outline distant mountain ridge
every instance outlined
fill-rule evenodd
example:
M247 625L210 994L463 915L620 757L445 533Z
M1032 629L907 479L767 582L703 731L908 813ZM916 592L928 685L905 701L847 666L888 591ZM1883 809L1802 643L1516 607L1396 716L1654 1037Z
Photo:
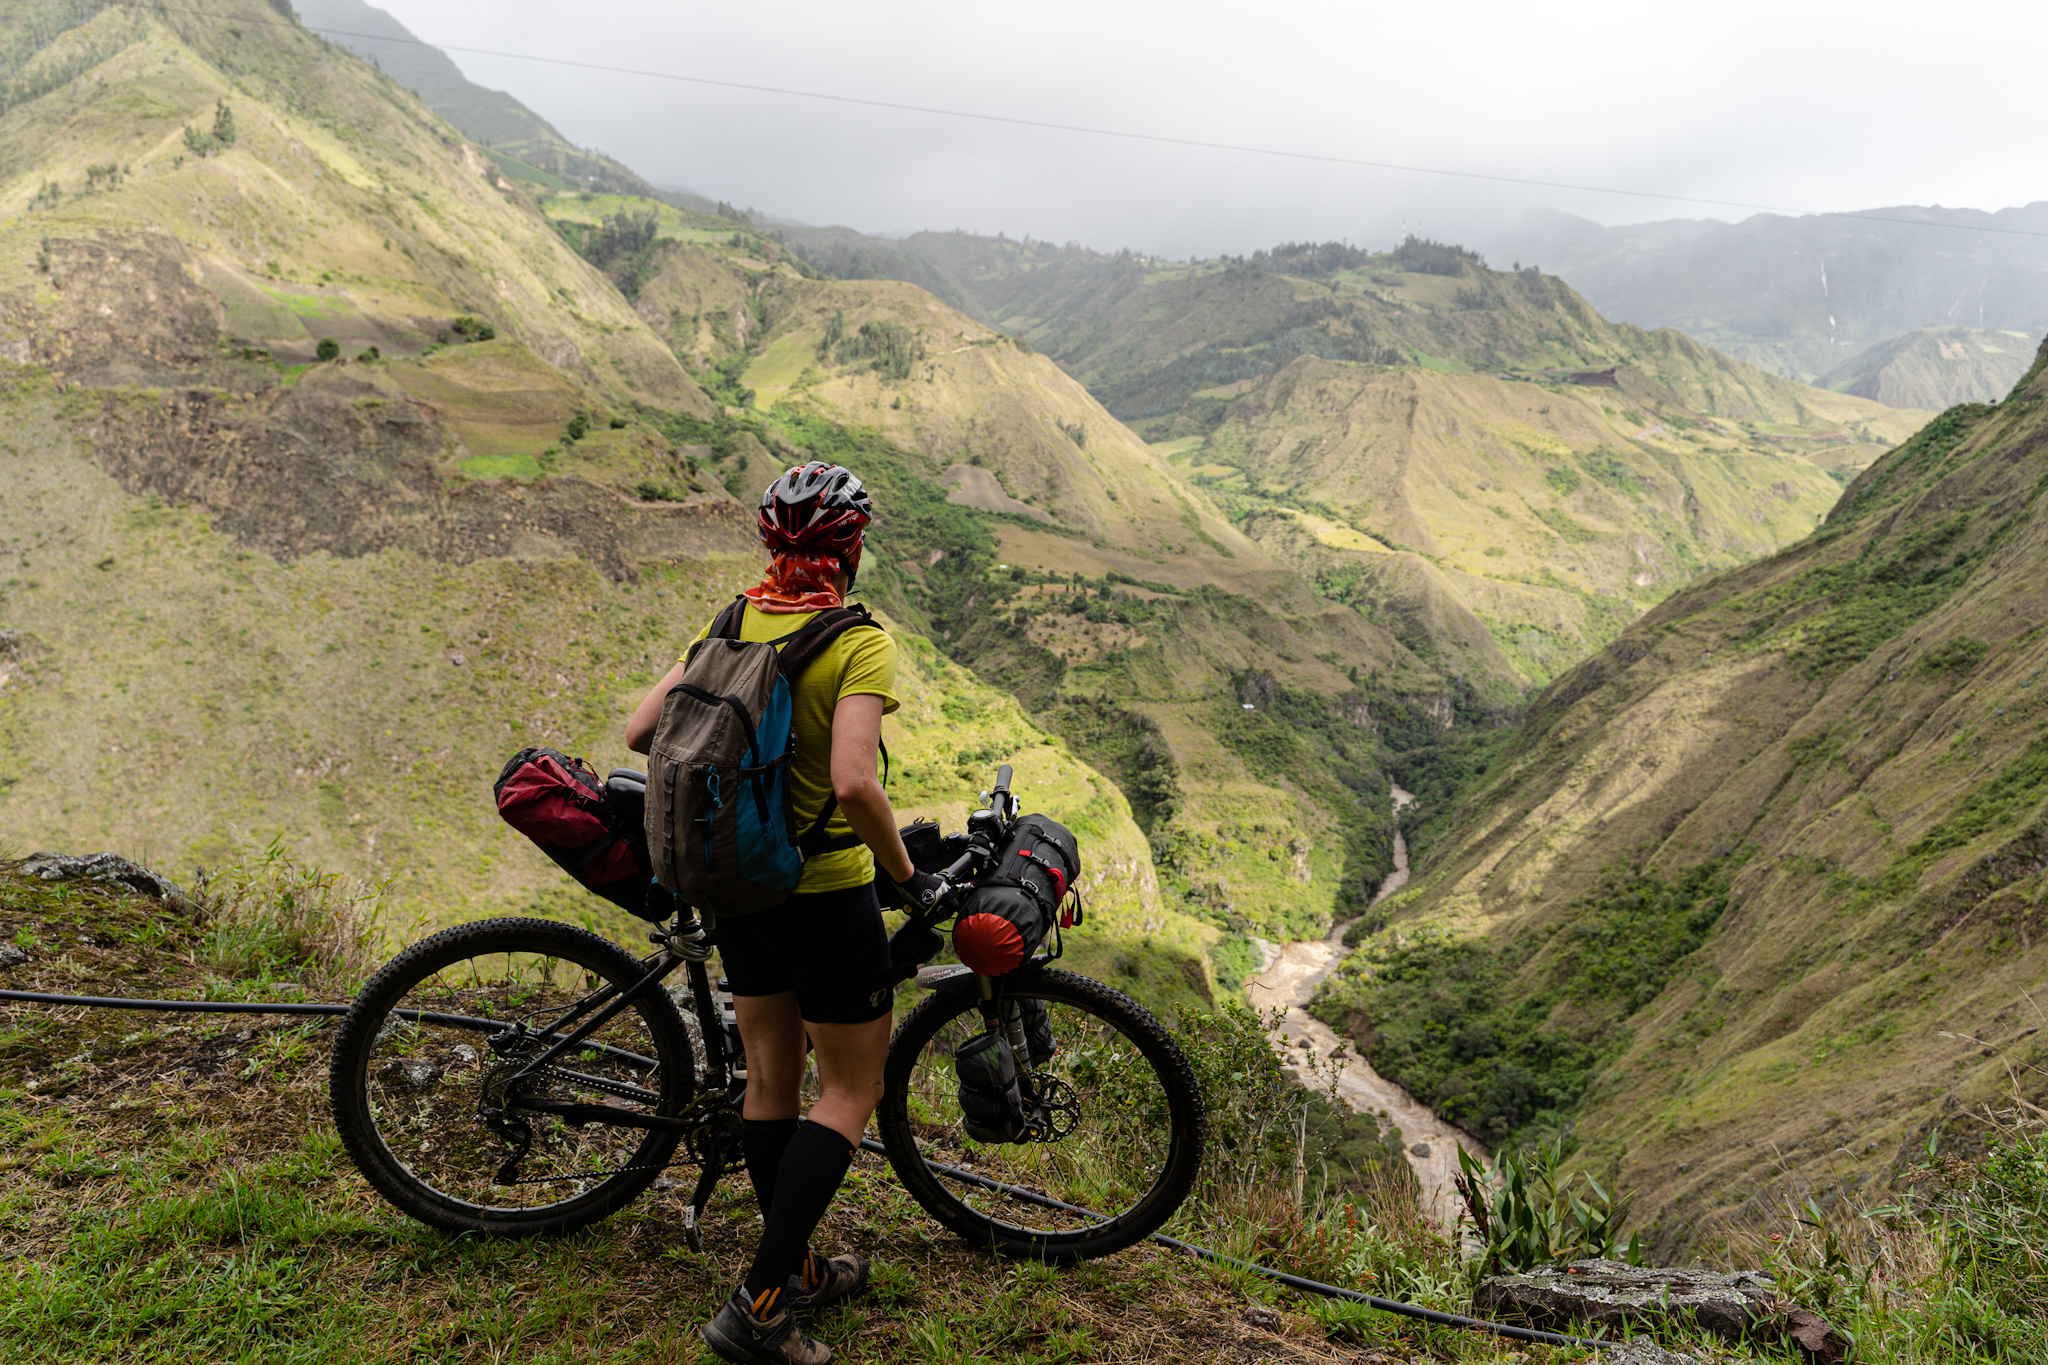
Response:
M555 189L574 189L662 197L655 187L614 159L576 147L545 119L509 93L476 85L438 48L422 42L391 14L362 0L295 0L296 13L307 28L354 52L421 97L428 106L487 151L511 177Z
M1967 328L1924 328L1902 334L1870 348L1816 379L1817 385L1895 406L1935 410L2000 396L2009 391L2029 367L2033 339L2028 333Z
M1768 552L1809 528L1858 469L1925 421L1925 415L1804 386L1705 347L1683 333L1611 323L1553 274L1488 270L1474 251L1412 238L1390 253L1332 243L1290 243L1246 257L1184 262L968 233L921 233L890 243L840 229L794 229L785 234L818 268L917 278L938 271L979 316L1049 355L1215 498L1242 532L1390 630L1417 656L1458 678L1479 710L1513 710L1525 688L1542 685L1691 575Z
M1759 214L1734 224L1680 219L1608 228L1568 214L1539 209L1482 242L1493 259L1535 263L1567 279L1608 317L1646 327L1670 326L1763 368L1809 382L1838 370L1857 353L1919 328L1950 327L2016 331L2035 336L2048 329L2048 201L1994 211L1908 206L1873 209L1869 216ZM1969 395L1971 401L1996 401L2007 390L1988 372Z

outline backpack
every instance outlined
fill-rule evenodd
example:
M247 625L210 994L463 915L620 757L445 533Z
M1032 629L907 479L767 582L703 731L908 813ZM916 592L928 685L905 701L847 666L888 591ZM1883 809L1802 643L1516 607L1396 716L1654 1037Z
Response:
M672 897L652 884L640 809L645 778L621 768L602 783L586 761L552 749L528 748L516 752L504 766L492 789L500 815L515 829L524 834L587 889L640 917L659 923L673 913Z
M880 627L861 606L821 611L802 628L774 642L748 642L739 637L747 603L742 596L726 607L686 655L683 679L667 693L650 748L644 828L654 877L678 899L713 916L738 916L782 904L798 884L805 859L857 845L857 836L827 837L824 831L838 804L831 794L809 829L798 832L788 771L795 758L792 690L806 668L847 629Z
M1000 975L1015 969L1043 943L1054 927L1068 928L1081 923L1084 911L1075 885L1081 873L1077 839L1068 828L1044 815L1020 816L989 870L966 896L953 931L953 946L961 961L982 975ZM1063 914L1060 907L1071 891L1074 909Z

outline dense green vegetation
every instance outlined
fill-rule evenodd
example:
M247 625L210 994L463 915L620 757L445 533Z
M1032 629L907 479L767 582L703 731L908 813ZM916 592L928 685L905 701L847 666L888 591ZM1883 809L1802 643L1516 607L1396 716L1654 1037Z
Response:
M1626 1020L1659 994L1684 959L1703 945L1727 905L1727 872L1707 863L1667 880L1641 866L1612 869L1593 893L1572 904L1550 933L1498 941L1456 938L1438 931L1388 931L1347 960L1314 1001L1316 1015L1353 1036L1374 1067L1451 1119L1492 1143L1507 1141L1526 1132L1562 1129L1603 1063L1626 1045ZM1564 1004L1575 1006L1564 1024L1555 1017Z

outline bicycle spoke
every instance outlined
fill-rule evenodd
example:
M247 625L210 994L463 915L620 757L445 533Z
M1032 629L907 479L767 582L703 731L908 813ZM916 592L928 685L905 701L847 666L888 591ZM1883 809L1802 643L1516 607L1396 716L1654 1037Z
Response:
M981 1143L966 1135L952 1051L982 1029L980 1013L971 1010L941 1027L924 1047L911 1069L907 1108L921 1156L970 1176L1018 1188L1070 1209L1048 1206L956 1176L946 1181L950 1194L974 1214L1029 1233L1060 1233L1088 1228L1136 1207L1162 1175L1169 1151L1170 1107L1153 1064L1113 1025L1068 1003L1047 1002L1058 1053L1027 1079L1045 1089L1047 1080L1063 1083L1075 1111L1070 1130L1052 1140L1012 1144Z
M498 951L465 957L427 975L395 1000L370 1045L366 1079L368 1107L376 1134L410 1178L442 1197L482 1209L531 1211L577 1197L611 1176L637 1170L636 1155L648 1141L647 1131L598 1125L576 1127L519 1103L524 1095L654 1111L661 1103L658 1049L640 1012L629 1007L539 1073L517 1080L518 1074L564 1035L561 1022L587 1013L586 996L608 984L583 966L547 954Z

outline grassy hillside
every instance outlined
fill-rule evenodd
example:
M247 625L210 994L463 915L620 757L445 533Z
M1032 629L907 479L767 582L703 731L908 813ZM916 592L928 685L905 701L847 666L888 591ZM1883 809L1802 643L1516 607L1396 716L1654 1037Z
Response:
M0 354L49 366L70 377L150 382L203 374L209 384L241 393L275 379L277 365L314 360L319 339L335 338L345 359L368 350L408 358L490 332L526 348L597 400L671 410L709 410L673 356L511 182L407 90L293 25L259 0L232 0L216 17L154 16L77 1L7 0L0 17L28 38L76 20L18 58L17 101L0 118Z
M1463 248L1411 238L1395 251L1375 253L1339 244L1288 244L1250 257L1184 262L958 233L920 233L901 245L947 271L986 315L1052 357L1151 441L1196 434L1214 427L1242 382L1275 373L1302 356L1526 379L1625 364L1696 411L1733 420L1865 428L1884 445L1908 430L1871 405L1847 404L1709 350L1675 331L1651 332L1610 322L1560 279L1534 270L1494 271Z
M1938 1124L1967 1148L1966 1110L2019 1090L2039 1101L2040 994L2048 978L2048 937L2041 924L2048 787L2048 630L2040 584L2048 579L2048 348L2004 403L1954 408L1856 480L1819 530L1783 552L1686 587L1545 691L1392 913L1393 927L1347 962L1319 999L1319 1012L1353 1031L1378 1066L1480 1133L1498 1137L1571 1123L1585 1164L1641 1191L1666 1249L1712 1236L1791 1188L1880 1191Z
M390 885L399 924L534 907L576 918L603 910L495 818L487 788L511 749L541 742L619 765L621 716L720 601L758 575L759 545L705 448L677 441L717 410L686 366L591 259L521 191L491 177L440 119L368 67L253 6L249 12L174 30L115 11L62 10L74 27L21 28L44 41L26 69L61 71L65 51L95 58L84 76L6 112L0 140L37 157L15 182L69 184L67 168L120 126L146 144L117 184L45 195L0 227L0 297L7 349L0 422L0 843L18 850L112 848L184 874L219 859L240 832L281 833L308 861ZM1208 928L1162 903L1145 839L1114 784L911 631L904 631L904 711L887 728L904 812L957 820L996 762L1015 762L1027 797L1083 832L1094 912L1076 959L1161 1001L1209 999ZM715 260L751 261L774 244L669 213L668 226ZM226 101L235 139L189 154L177 118L212 113ZM346 339L345 355L315 361L315 337ZM873 553L883 565L898 554L882 526ZM570 211L604 210L602 198L566 197Z
M1616 387L1527 382L1303 357L1276 375L1241 387L1221 424L1203 440L1174 442L1172 457L1259 542L1313 572L1326 591L1385 623L1419 656L1468 678L1497 705L1507 706L1617 634L1633 617L1697 574L1765 554L1811 530L1873 448L1868 430L1818 431L1792 423L1739 422L1700 412L1633 368L1619 373Z
M1801 217L1760 214L1738 223L1678 220L1606 227L1563 213L1536 210L1488 245L1496 257L1535 261L1564 278L1609 316L1652 328L1670 327L1775 373L1813 383L1859 353L1926 326L2016 329L2035 336L2048 326L2048 203L1996 211L1897 206L1873 210L1883 221L1824 215ZM2011 385L1986 375L1967 401L1994 401ZM1941 406L1918 394L1912 406Z
M588 190L655 197L658 191L631 170L608 157L575 146L552 125L510 94L482 87L468 80L444 52L422 43L388 12L360 0L301 0L293 6L303 25L362 57L423 100L428 107L477 145L508 178L549 190Z
M1819 385L1897 407L1938 410L1960 403L1995 401L2006 393L2030 365L2031 339L2027 333L1957 328L1923 328L1883 341L1846 360L1814 381Z
M1509 709L1693 573L1773 550L1813 525L1847 479L1926 417L1791 383L1672 333L1612 325L1562 282L1535 270L1493 271L1463 248L1411 239L1394 252L1372 253L1340 244L1290 244L1248 257L1183 263L957 233L923 233L899 248L945 274L982 314L1056 360L1215 498L1234 524L1268 551L1396 634L1414 654L1458 681L1482 708Z

